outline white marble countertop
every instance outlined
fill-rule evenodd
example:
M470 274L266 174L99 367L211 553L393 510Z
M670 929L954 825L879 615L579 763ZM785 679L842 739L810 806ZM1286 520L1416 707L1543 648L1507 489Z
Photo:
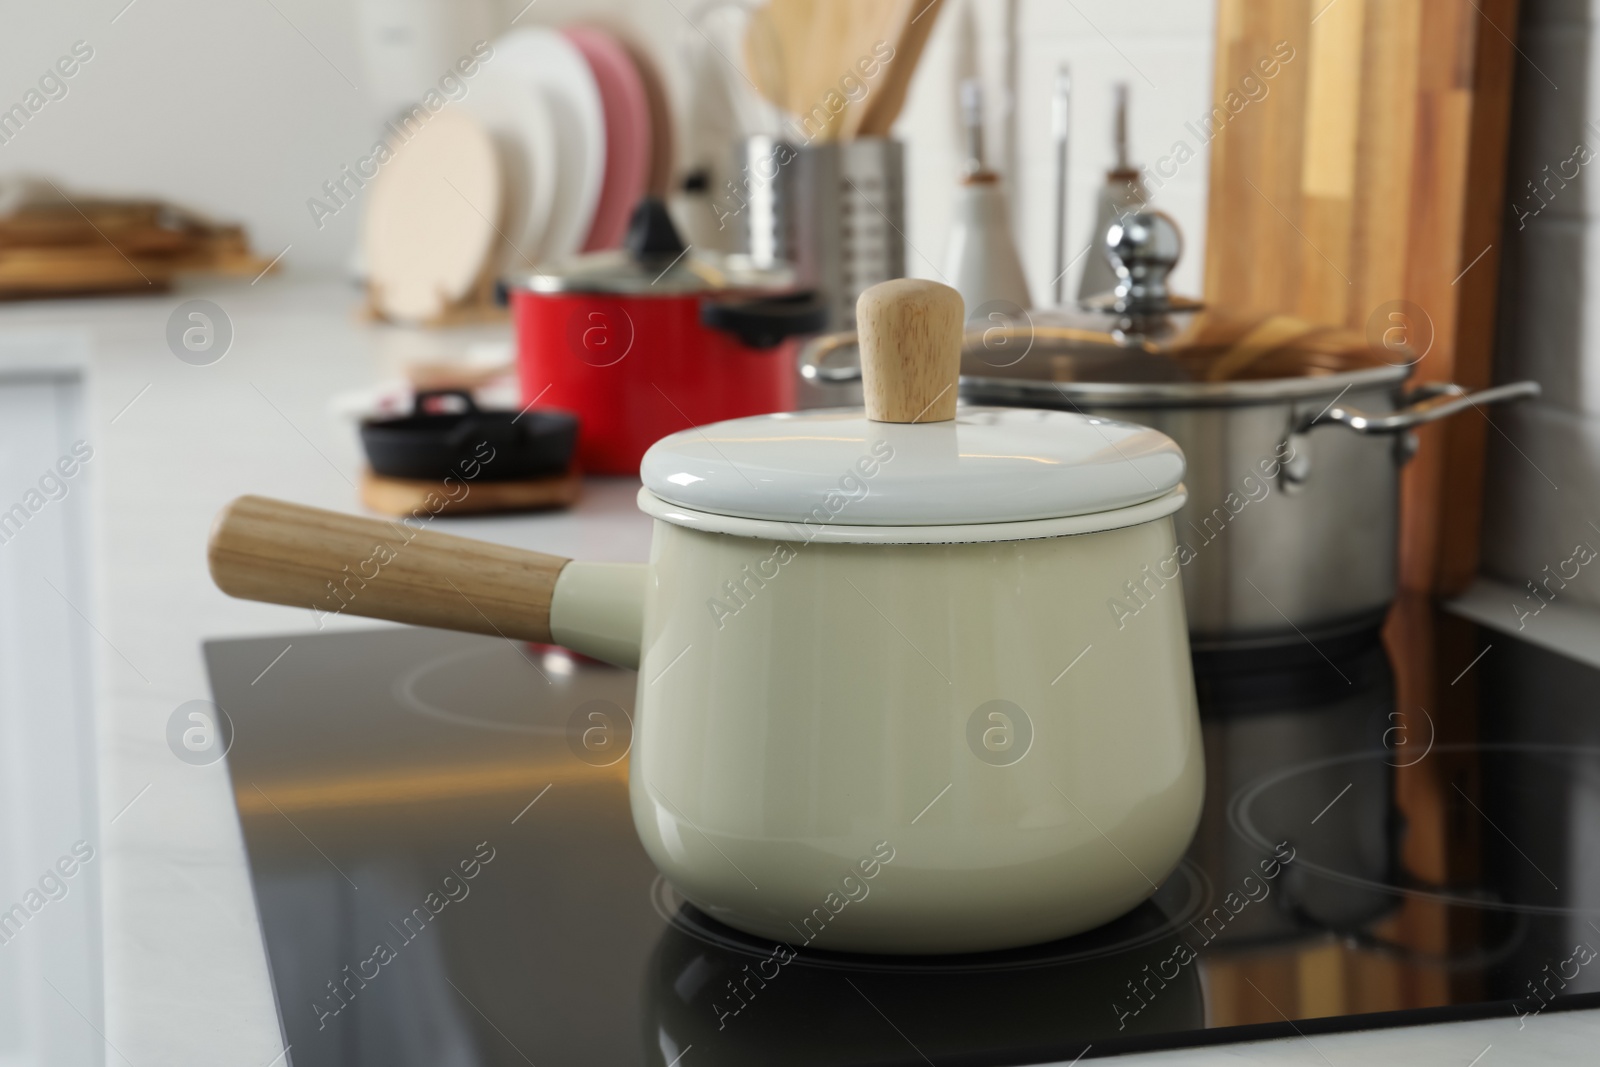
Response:
M316 625L307 611L232 600L215 589L206 572L204 547L211 518L225 501L248 491L345 511L359 510L354 484L361 458L352 425L330 412L329 397L394 375L403 360L425 351L461 352L470 341L505 335L503 328L428 335L374 326L358 320L356 294L336 279L288 275L247 282L208 282L173 294L127 299L17 304L0 308L0 333L7 341L64 334L87 336L86 419L96 456L90 487L96 519L88 568L96 595L86 611L100 635L97 726L103 867L106 1060L137 1065L268 1067L282 1061L283 1045L225 765L194 767L177 760L165 744L165 723L179 703L209 696L199 643L218 636L305 632ZM1413 1065L1593 1062L1600 1012L1546 1013L1521 1029L1510 1019L1321 1036L1127 1057L1132 1062L1203 1064L1323 1064L1402 1061ZM577 509L549 516L464 520L473 536L589 559L643 560L648 551L649 523L632 505L636 482L592 481ZM227 312L236 334L226 357L211 366L191 366L174 357L165 340L167 317L181 301L197 297L213 300ZM0 359L0 377L25 367ZM350 618L330 626L382 625Z

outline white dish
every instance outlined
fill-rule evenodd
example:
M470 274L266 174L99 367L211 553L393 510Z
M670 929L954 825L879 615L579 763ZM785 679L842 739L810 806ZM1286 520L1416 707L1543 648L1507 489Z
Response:
M494 41L494 63L544 97L555 133L557 170L556 192L549 223L535 255L541 262L558 260L579 252L591 227L600 195L605 165L605 119L600 93L590 66L577 47L558 31L524 26L509 32Z
M500 263L501 269L535 267L541 245L550 226L558 189L559 146L556 129L543 90L531 88L526 78L504 67L486 66L461 105L487 125L493 135L506 178L507 212L503 234L512 247L505 249Z

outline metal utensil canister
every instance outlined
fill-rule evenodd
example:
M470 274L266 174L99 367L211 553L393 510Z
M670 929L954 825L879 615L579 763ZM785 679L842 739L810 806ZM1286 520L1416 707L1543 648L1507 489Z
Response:
M904 232L904 149L900 142L879 137L799 146L771 136L757 135L740 142L740 163L743 176L741 247L760 266L787 260L795 269L798 283L819 289L828 297L831 330L854 328L856 301L862 291L882 281L904 277L906 258Z
M857 297L868 287L906 274L904 146L893 139L875 138L801 145L759 134L738 143L742 187L730 191L728 207L737 211L740 219L739 247L758 265L773 266L785 261L793 266L797 283L823 293L828 309L830 330L854 330ZM859 386L804 384L799 402L802 407L860 403Z

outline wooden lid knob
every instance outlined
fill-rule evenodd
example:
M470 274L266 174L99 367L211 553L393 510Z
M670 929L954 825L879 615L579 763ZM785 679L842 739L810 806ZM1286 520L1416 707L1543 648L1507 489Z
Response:
M963 330L964 304L958 291L948 286L923 279L897 279L872 286L860 295L857 305L857 328L866 412L869 420L893 423L922 423L948 421L955 417Z

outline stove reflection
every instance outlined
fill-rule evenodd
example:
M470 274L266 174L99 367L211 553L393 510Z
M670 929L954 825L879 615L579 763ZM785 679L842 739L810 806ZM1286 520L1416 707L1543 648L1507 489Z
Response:
M1196 657L1197 687L1200 694L1208 783L1202 823L1189 854L1221 885L1234 887L1268 861L1290 855L1274 906L1245 909L1217 940L1217 946L1241 947L1300 939L1319 932L1355 932L1397 906L1391 893L1308 877L1303 853L1309 845L1332 865L1361 874L1367 884L1388 885L1398 867L1397 842L1402 828L1394 802L1396 766L1412 754L1396 724L1393 671L1376 631L1315 648ZM1265 797L1256 784L1287 768L1298 769ZM1359 760L1322 764L1316 761L1343 754L1362 754Z
M924 1058L944 1063L1004 1049L1019 1062L1071 1057L1110 1037L1192 1030L1205 1024L1201 977L1192 965L1164 964L1181 938L1182 916L1196 913L1204 889L1195 869L1181 869L1154 899L1118 921L1085 935L1023 950L945 958L873 957L819 952L760 942L716 923L684 904L657 944L644 985L643 1028L647 1063L667 1067L692 1046L697 1063L796 1065L895 1062Z
M1453 690L1432 676L1395 679L1380 643L1319 649L1320 665L1305 654L1275 670L1262 663L1198 661L1211 787L1201 830L1190 854L1220 884L1285 841L1294 848L1277 907L1243 914L1203 959L1211 1027L1500 999L1508 1012L1542 1011L1555 997L1600 991L1600 973L1590 975L1581 962L1600 941L1600 879L1573 877L1572 864L1587 872L1598 836L1572 837L1572 822L1600 812L1600 720L1570 715L1594 684L1594 671L1530 646L1511 644L1486 665L1483 707L1476 687ZM1472 626L1442 617L1433 638L1456 654L1448 670L1476 660L1484 645ZM1426 695L1433 711L1418 702L1404 714L1396 707L1396 690Z

